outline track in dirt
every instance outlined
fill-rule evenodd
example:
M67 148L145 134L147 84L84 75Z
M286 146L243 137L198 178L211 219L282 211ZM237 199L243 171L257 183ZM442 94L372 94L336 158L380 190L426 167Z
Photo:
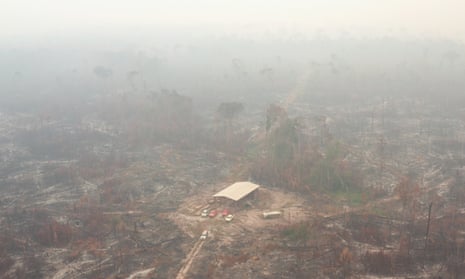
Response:
M200 251L205 242L205 240L199 239L195 244L188 255L183 266L178 273L176 277L176 279L184 279L186 276L196 256Z

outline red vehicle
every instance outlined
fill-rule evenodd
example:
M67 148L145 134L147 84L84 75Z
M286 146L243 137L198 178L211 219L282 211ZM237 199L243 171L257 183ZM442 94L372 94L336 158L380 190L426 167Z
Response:
M230 214L230 213L228 209L224 209L222 212L222 216L225 217Z
M211 218L215 217L218 213L217 210L211 210L208 216Z

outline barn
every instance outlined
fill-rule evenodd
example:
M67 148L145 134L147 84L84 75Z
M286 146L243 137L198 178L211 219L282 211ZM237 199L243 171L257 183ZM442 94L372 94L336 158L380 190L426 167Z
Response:
M229 186L224 189L213 195L216 201L226 205L235 206L240 206L241 203L248 200L255 199L257 195L257 191L260 186L251 182L245 181L237 182Z

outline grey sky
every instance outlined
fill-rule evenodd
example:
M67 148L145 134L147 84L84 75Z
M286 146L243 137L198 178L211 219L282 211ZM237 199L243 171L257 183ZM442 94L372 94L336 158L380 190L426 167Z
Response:
M354 35L402 35L422 37L442 37L465 41L465 1L461 0L300 0L174 0L170 1L146 0L79 0L3 0L0 11L0 38L9 38L48 35L58 32L84 32L91 31L96 27L114 30L128 26L160 25L169 26L219 26L227 32L271 32L275 30L283 30L291 32L313 32L318 29L336 35L344 31Z

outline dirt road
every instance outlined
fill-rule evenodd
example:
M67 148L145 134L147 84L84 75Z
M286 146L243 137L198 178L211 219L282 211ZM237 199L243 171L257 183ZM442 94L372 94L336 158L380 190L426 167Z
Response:
M186 276L196 256L200 251L206 240L199 239L195 244L188 255L183 266L178 273L176 277L176 279L184 279Z

